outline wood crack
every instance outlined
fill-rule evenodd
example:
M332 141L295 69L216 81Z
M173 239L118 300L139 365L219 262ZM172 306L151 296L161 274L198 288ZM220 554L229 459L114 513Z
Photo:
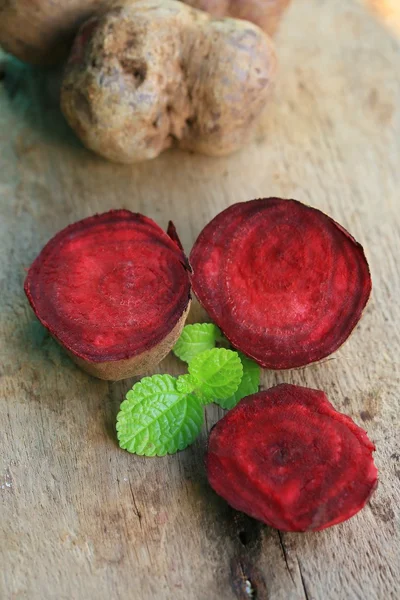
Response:
M134 507L135 510L134 511L139 521L139 524L141 529L143 528L142 521L142 515L138 508L133 491L132 487L131 482L129 482L129 486L131 494Z
M244 556L240 556L231 561L231 583L236 596L240 600L267 600L268 596L266 584L264 579L260 570L256 567Z
M287 570L293 583L295 584L295 583L289 564L288 559L288 555L286 547L284 541L282 532L278 530L278 536L283 555L286 565Z
M307 600L311 600L311 598L308 593L303 574L300 561L297 559L299 569L300 577L304 593L305 599Z
M264 600L268 600L268 592L266 582L262 570L258 566L262 543L261 524L243 514L232 512L229 525L237 548L236 556L232 559L230 564L231 576L231 582L237 598L241 600L247 600L251 599Z
M245 570L241 561L238 562L238 563L242 579L244 583L244 593L250 598L256 598L256 590L253 585L252 581L250 579L246 574Z
M150 561L151 559L151 554L147 538L146 531L143 530L142 515L142 514L139 510L136 502L134 493L133 491L131 482L129 480L129 486L132 498L134 508L134 512L138 519L139 523L140 530L142 531L143 539L144 544L147 550Z

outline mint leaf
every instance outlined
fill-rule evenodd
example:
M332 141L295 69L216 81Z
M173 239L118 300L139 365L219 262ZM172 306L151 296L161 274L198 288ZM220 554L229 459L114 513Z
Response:
M189 373L196 382L196 391L205 403L229 397L236 392L240 384L243 373L243 367L240 359L238 353L233 351L222 348L214 349L205 351L193 358L190 362L188 367Z
M161 456L174 453L187 447L196 439L201 430L204 418L203 409L199 401L193 394L189 394L179 391L177 387L177 380L169 375L155 375L144 378L127 393L126 398L122 403L117 418L117 435L120 447L132 453L148 456Z
M243 376L238 389L231 397L221 400L216 400L216 403L224 409L231 409L238 404L241 399L247 396L255 393L259 390L261 370L258 364L241 353L239 354L243 367Z
M208 323L189 325L185 326L180 337L173 350L174 354L183 361L189 362L200 353L215 347L216 343L221 337L221 332L214 324Z
M195 390L197 383L193 378L191 375L183 375L178 378L176 384L177 386L177 390L182 393L189 394L193 392Z

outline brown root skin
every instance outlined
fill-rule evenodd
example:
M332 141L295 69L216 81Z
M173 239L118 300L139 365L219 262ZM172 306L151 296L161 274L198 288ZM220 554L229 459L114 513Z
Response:
M268 35L273 36L276 32L282 17L291 0L182 0L187 4L195 8L201 9L217 17L229 17L247 20L255 24L265 31Z
M82 359L74 354L64 347L67 353L70 357L78 366L91 375L102 380L117 381L136 376L142 376L147 372L155 368L170 352L180 336L190 310L190 301L188 306L181 318L169 334L157 345L151 349L140 354L124 360L103 362L96 363Z
M181 148L214 156L227 155L241 148L251 139L254 128L268 98L276 69L276 57L272 41L256 25L234 19L216 20L204 12L196 10L174 0L131 0L115 3L112 10L91 20L82 27L75 41L62 86L61 103L63 112L71 126L86 146L112 162L131 163L154 158L173 145Z
M111 0L0 0L0 45L7 51L23 61L40 66L49 66L57 64L66 58L79 25L84 21L111 3ZM282 16L290 0L181 0L188 5L208 12L217 17L231 17L249 20L259 26L269 35L273 35Z
M58 63L67 56L74 36L79 25L96 11L104 4L106 0L0 0L0 46L21 60L35 65L50 66Z

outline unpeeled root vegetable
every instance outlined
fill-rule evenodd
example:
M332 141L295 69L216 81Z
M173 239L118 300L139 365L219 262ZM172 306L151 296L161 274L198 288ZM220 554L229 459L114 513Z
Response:
M36 315L41 322L67 351L77 364L91 374L102 379L117 380L141 374L157 365L169 352L179 337L190 306L190 279L187 259L179 246L177 234L173 240L151 219L126 210L115 210L82 220L64 229L49 241L29 269L25 284L25 292Z
M292 0L182 0L186 3L196 8L204 10L217 17L230 17L247 20L257 25L269 35L274 35L281 20L283 14Z
M104 6L112 4L112 0L0 0L0 46L23 61L39 65L52 65L65 58L80 23L101 10ZM218 17L230 16L246 19L258 25L270 34L274 32L280 19L290 0L183 0L192 7L206 10Z
M77 29L82 22L102 7L106 0L0 0L0 46L21 60L38 65L53 65L66 57Z
M191 252L190 261L194 271L193 290L213 321L219 326L232 345L264 367L272 369L287 369L301 367L320 360L335 352L346 340L357 324L368 301L371 290L371 279L367 262L362 248L345 229L320 211L293 200L270 198L236 204L223 211L206 226L199 236Z
M115 162L128 163L154 158L172 145L213 156L226 155L239 149L250 139L268 98L276 67L276 57L272 42L258 27L245 21L229 19L219 20L174 0L130 0L116 4L112 10L85 23L75 41L63 81L61 99L62 109L70 125L88 148Z
M336 411L323 392L292 385L284 384L245 398L211 430L206 460L208 478L212 488L233 507L279 530L298 532L321 530L349 519L364 507L377 485L378 474L372 456L375 447L368 438L366 433L348 417Z

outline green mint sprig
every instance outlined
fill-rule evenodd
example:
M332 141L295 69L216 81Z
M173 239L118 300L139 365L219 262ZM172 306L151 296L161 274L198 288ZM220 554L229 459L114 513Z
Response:
M128 392L117 417L117 435L120 447L138 455L153 456L162 456L169 453L174 453L185 448L195 440L201 430L204 419L203 409L197 398L193 394L180 391L177 386L177 379L169 375L155 375L143 379Z
M189 374L176 378L169 375L156 375L144 378L133 386L122 403L117 418L117 435L121 448L140 455L151 456L162 456L182 450L194 442L201 430L204 418L203 405L210 402L215 398L222 398L236 392L242 379L243 366L237 353L226 349L215 348L198 354L189 364Z
M189 362L188 369L190 376L195 383L204 403L216 402L224 399L230 396L237 391L242 380L243 374L243 366L238 354L239 353L222 348L218 349L214 348L200 353Z
M232 409L238 404L240 400L247 396L255 393L259 390L261 371L259 365L241 353L239 355L243 368L243 374L242 379L238 388L229 398L219 400L215 400L215 402L225 409Z
M202 429L204 418L204 405L215 402L224 408L232 408L244 397L259 390L260 369L255 363L243 355L231 350L215 347L217 343L225 343L220 330L211 324L186 325L174 349L174 353L184 360L188 362L188 374L175 378L169 375L156 375L144 378L133 386L122 403L117 418L117 435L120 447L132 453L147 456L164 456L184 449L194 442Z
M183 361L188 363L201 352L215 348L217 341L222 340L222 335L218 327L211 323L201 323L185 326L173 350L174 354Z
M217 343L229 343L224 338L221 332L214 324L208 323L189 325L185 326L181 335L177 343L173 349L174 354L183 361L189 362L199 354L205 350L209 350L215 347ZM242 379L236 391L227 395L223 398L215 397L210 399L225 409L232 409L243 398L257 392L259 388L261 371L259 366L253 361L241 353L238 353L242 363L243 371Z

